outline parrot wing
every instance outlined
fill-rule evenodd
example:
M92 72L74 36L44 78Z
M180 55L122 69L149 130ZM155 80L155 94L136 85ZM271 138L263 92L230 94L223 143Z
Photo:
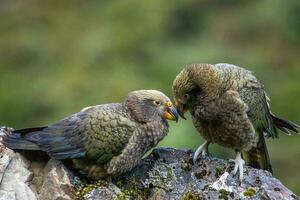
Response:
M268 99L268 98L264 90L260 87L243 87L239 92L241 98L249 107L248 115L254 127L257 131L262 132L268 137L276 138L278 137L278 133L272 119L271 113L269 108Z
M272 173L273 172L271 162L269 156L267 147L265 139L265 136L275 138L273 137L278 137L278 133L274 124L272 118L270 111L268 102L268 98L262 86L258 82L257 86L253 85L252 87L246 87L242 88L239 92L240 95L243 100L249 107L248 115L255 129L258 136L258 140L257 145L248 151L243 152L243 156L247 164L253 167L267 170Z
M112 106L108 105L90 107L80 112L65 118L58 122L50 126L34 129L35 128L16 130L4 137L2 143L12 149L41 150L46 152L53 158L62 160L86 157L95 160L99 163L107 163L114 155L118 155L129 140L133 130L131 121L119 115L123 113L120 111L121 105L117 106ZM123 123L118 123L121 119Z

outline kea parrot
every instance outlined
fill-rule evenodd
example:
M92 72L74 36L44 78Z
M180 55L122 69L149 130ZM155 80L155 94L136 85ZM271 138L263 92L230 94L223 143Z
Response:
M173 83L173 93L179 115L184 118L184 113L189 110L195 127L206 141L195 151L193 158L194 164L199 155L205 156L208 152L208 147L210 143L216 143L222 146L236 150L235 166L232 173L235 174L239 171L239 180L243 181L243 167L245 163L253 167L270 171L272 174L272 169L265 141L265 137L278 138L277 128L287 134L294 132L298 133L299 125L276 116L270 111L269 100L263 86L253 74L252 72L240 67L230 64L221 63L219 64L191 64L187 66L178 74Z
M144 154L153 147L167 135L169 126L167 120L178 121L178 116L176 108L167 96L161 92L156 90L138 90L129 93L122 103L115 103L98 105L85 108L79 112L69 116L49 126L43 127L14 130L10 133L2 134L2 144L11 149L18 150L33 150L46 152L50 157L60 160L71 160L73 165L88 176L94 179L100 179L107 178L121 174L130 170L140 162Z

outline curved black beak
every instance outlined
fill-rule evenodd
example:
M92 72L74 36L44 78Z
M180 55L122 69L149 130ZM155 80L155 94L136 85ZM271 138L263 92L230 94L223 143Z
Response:
M181 117L186 120L185 116L184 115L185 112L187 112L188 108L186 104L181 104L183 103L176 102L176 105L177 111L180 116Z

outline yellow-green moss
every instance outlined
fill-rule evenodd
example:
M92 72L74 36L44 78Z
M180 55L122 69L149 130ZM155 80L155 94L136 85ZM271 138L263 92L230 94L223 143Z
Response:
M77 190L73 196L74 196L74 199L79 200L80 200L84 199L86 195L92 191L92 190L97 188L101 186L107 186L107 182L101 180L88 184L86 184L82 186Z
M125 200L130 197L130 199L142 200L147 199L144 195L144 194L139 191L140 190L128 189L129 190L125 189L127 190L122 190L122 193L117 195L117 200Z
M128 182L129 187L127 188L123 188L122 183L118 183L118 187L121 189L122 193L118 195L117 196L117 200L124 200L130 197L136 200L145 200L149 194L149 190L148 188L144 188L140 189L138 188L137 183L134 177L133 177L129 179Z
M247 189L243 192L244 196L249 197L251 197L255 195L256 194L256 190L255 189L250 187L250 188Z
M228 199L228 195L231 193L229 192L224 189L220 189L219 192L219 199L222 199L227 200Z
M120 194L118 194L116 200L124 200L128 199L128 196L126 194L122 193Z
M218 177L222 175L225 171L225 166L217 166L215 170L216 172L216 176Z
M181 200L200 200L200 197L198 193L192 192L188 192L186 193L185 193L183 197L182 196Z
M137 185L137 183L134 177L130 178L126 181L128 183L126 188L124 187L124 183L120 182L122 181L116 183L116 186L120 188L121 192L121 193L117 195L117 200L125 200L129 198L137 200L146 200L150 193L149 188L145 188L139 189ZM86 184L82 186L75 192L73 196L75 200L81 200L85 199L87 194L89 194L92 190L102 186L107 186L108 184L107 182L103 181L99 180L101 181L97 181L90 184Z

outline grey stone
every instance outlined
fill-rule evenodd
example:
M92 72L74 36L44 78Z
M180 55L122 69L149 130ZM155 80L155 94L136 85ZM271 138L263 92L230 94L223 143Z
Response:
M0 200L16 200L16 197L15 192L0 191Z
M196 164L192 164L192 151L169 148L157 148L136 167L132 171L117 177L113 178L109 182L103 181L97 183L87 184L90 180L86 178L81 179L65 166L62 162L45 157L37 156L33 153L26 154L22 155L0 145L0 200L69 200L74 198L91 200L106 199L142 199L161 200L198 199L249 199L253 200L268 199L275 200L279 199L294 200L300 198L287 188L277 179L272 176L269 172L245 166L244 180L240 183L237 176L232 175L233 164L224 160L210 157L200 158ZM0 131L8 131L1 129Z
M148 198L151 200L171 200L170 197L164 189L159 189L153 192L153 194Z
M30 164L21 154L15 153L11 150L7 149L2 146L0 151L0 179L1 181L0 190L2 197L5 196L8 198L13 198L11 193L13 192L17 200L36 200L36 195L30 188L28 183L32 178L33 174L28 169Z
M70 200L72 199L72 195L74 192L71 182L70 177L71 176L63 164L59 161L52 159L47 163L47 164L45 168L44 169L44 174L43 183L39 192L38 196L40 200Z
M232 175L233 164L226 162L228 161L210 157L201 158L194 166L192 163L192 156L193 152L189 150L181 150L170 148L159 148L154 150L142 163L130 172L114 179L113 182L124 182L123 187L127 189L131 187L125 180L135 180L136 187L142 190L149 189L148 199L167 199L178 200L184 197L192 197L198 199L251 199L255 200L264 199L270 199L274 200L281 199L300 199L296 195L287 188L278 180L272 176L269 172L245 166L245 176L243 182L240 183L237 176Z
M39 199L42 200L68 200L72 199L72 194L74 193L73 186L70 181L73 180L69 177L73 176L70 173L60 161L54 160L47 157L41 156L41 160L39 154L31 153L26 154L26 158L22 155L6 148L0 143L0 199L31 200ZM5 131L9 131L12 129L0 129L1 135Z
M85 196L85 199L89 200L102 199L117 199L118 195L121 195L122 193L120 189L113 184L110 183L104 186L99 186L98 188L94 189L89 193Z

